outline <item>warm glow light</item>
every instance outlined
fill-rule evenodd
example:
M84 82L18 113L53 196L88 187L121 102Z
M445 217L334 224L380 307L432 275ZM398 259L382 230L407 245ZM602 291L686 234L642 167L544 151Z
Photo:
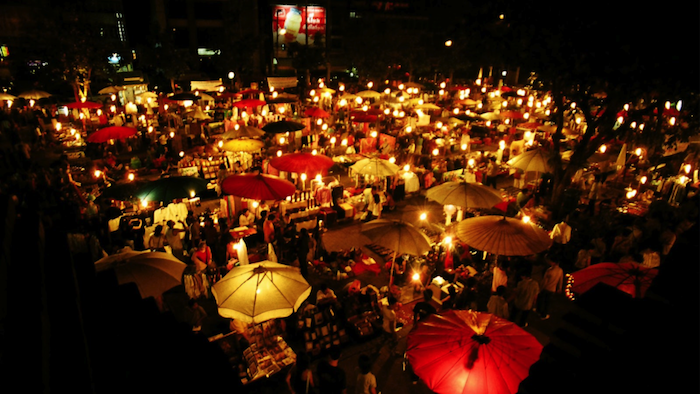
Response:
M337 141L336 137L331 137L330 141L331 143L331 144L335 145L336 141Z
M399 90L403 90L405 89L405 85L403 84L399 84L398 87Z
M599 149L601 153L605 153L607 149L607 146L605 145L601 145Z
M164 104L164 110L166 110L167 111L169 107L169 105L168 104Z
M302 173L300 177L302 181L305 181L307 179L307 175L304 173Z
M318 153L319 152L315 149L313 149L311 153L313 155L317 155Z
M147 206L148 208L148 201L146 199L142 199L144 200L141 200L141 203L142 207L146 208Z
M453 46L451 45L453 44L452 40L449 40L445 41L444 45L447 47Z
M523 118L526 120L529 119L530 115L531 114L527 112L523 114Z
M103 173L99 170L95 170L94 173L94 175L96 178L101 176L102 174Z
M408 171L410 170L410 164L405 164L403 168L403 170L407 172Z
M476 79L475 84L477 85L481 85L482 80L479 78L480 79Z
M435 156L439 155L439 149L435 148L434 150L433 148L432 154Z
M384 91L384 93L388 95L388 94L392 93L391 92L390 88L386 88Z
M258 201L253 201L252 204L251 204L254 209L257 209L259 205Z
M147 130L149 132L147 133L152 133L154 129L153 126L149 126Z
M438 129L442 128L443 124L441 121L437 121L439 122L436 122L436 128Z
M445 93L444 89L440 89L438 92L440 96L444 95Z
M357 97L355 100L355 101L358 105L362 104L363 100L361 97Z
M692 166L691 164L685 164L684 169L685 173L688 174L691 172Z
M285 139L284 137L280 137L279 140L279 144L281 145L285 143Z
M323 122L323 120L319 118L316 123L316 124L320 126Z
M179 154L179 155L181 158L184 157L185 153L184 151L180 151Z
M427 218L427 213L423 212L420 215L420 220L426 220Z
M454 107L453 112L455 115L459 114L459 108L455 108Z
M372 138L376 138L378 134L377 131L372 131L370 134Z
M315 90L312 89L309 93L311 97L315 96L315 92L316 94Z
M328 124L324 124L326 123L322 124L321 128L324 132L325 131L328 129Z
M676 118L675 117L671 117L669 120L669 124L672 126L675 125L676 121Z
M189 194L190 194L190 198L194 198L196 194L194 190L191 190Z
M174 138L175 134L174 132L170 132L169 134L170 138Z
M366 110L367 112L369 108L368 105L364 105L362 108L362 110L366 112Z
M391 157L388 159L390 163L395 164L396 160L396 158L395 157Z
M341 146L346 146L348 145L348 141L347 139L343 139L341 142Z
M340 105L341 107L347 105L347 100L345 99L341 99L339 103L339 107Z
M339 87L339 91L344 91L345 89L345 87L342 83Z
M676 105L676 109L679 111L681 110L682 106L682 100L679 100Z
M466 150L467 148L467 144L462 144L461 146L461 150Z
M670 109L671 104L670 101L666 101L665 104L665 109L668 109L666 110Z
M193 101L189 100L185 100L184 99L183 104L185 107L189 107L193 105Z
M633 189L628 189L627 194L626 192L626 197L629 199L631 199L635 197L637 193L637 190Z
M637 156L641 156L642 154L642 150L641 148L637 148L635 151L635 153Z
M283 151L279 150L276 152L277 157L281 157L283 153L281 152Z
M279 113L281 113L281 114L285 112L285 108L284 106L280 106L278 109Z
M505 148L506 142L503 140L502 139L499 143L499 149L504 150Z
M646 184L647 180L648 180L647 176L642 176L640 179L640 183L642 184Z
M367 88L370 89L373 87L373 81L372 83L371 81L367 83Z
M384 111L385 116L386 115L389 115L391 112L392 111L388 108L387 107Z
M491 121L489 120L490 121L486 121L485 125L488 127L492 126L491 125Z
M135 177L134 173L129 173L127 177L127 178L129 181L133 181L135 178Z
M419 273L415 273L412 275L412 279L415 281L419 281L421 278L420 279L420 275Z
M525 223L529 223L531 219L531 217L526 215L522 217L522 221Z
M412 128L411 126L407 126L405 129L406 134L407 133L411 133L412 132Z
M629 104L624 104L623 109L625 110L623 111L628 111L629 109Z
M468 161L468 166L470 167L474 167L475 165L475 160L472 158L471 157Z
M452 243L452 237L448 236L447 236L443 239L443 243L450 244Z

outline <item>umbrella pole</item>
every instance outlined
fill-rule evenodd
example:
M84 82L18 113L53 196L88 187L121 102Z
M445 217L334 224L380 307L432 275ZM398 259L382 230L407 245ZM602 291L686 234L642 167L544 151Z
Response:
M393 257L390 270L389 289L390 293L391 291L391 287L393 283L393 276L395 261L396 255L396 251L394 251Z

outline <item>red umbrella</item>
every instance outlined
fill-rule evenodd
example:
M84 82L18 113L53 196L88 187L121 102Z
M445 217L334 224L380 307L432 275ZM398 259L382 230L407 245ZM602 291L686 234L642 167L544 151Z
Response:
M104 143L110 140L123 139L135 135L138 131L134 128L119 126L111 126L109 127L103 128L88 136L87 142L96 143Z
M240 108L250 108L260 106L266 104L266 102L261 100L255 99L244 99L233 103L233 106Z
M362 113L364 114L352 115L351 115L350 119L352 122L363 123L368 123L375 122L379 119L377 115L370 115L366 114Z
M356 116L371 115L375 115L377 116L382 115L385 113L383 111L377 108L368 108L366 111L362 110L354 110L350 112L350 116Z
M327 156L319 154L314 155L310 153L301 152L299 153L289 153L272 159L270 163L276 169L283 171L298 173L305 173L308 175L313 175L317 173L326 172L334 163L332 159Z
M79 102L73 102L65 105L65 107L69 108L70 109L97 109L102 107L102 104L94 102L87 101L83 102L77 101Z
M222 189L224 193L236 196L258 200L282 200L295 193L296 187L290 182L275 176L264 174L240 174L238 175L232 175L223 180Z
M502 111L499 115L503 118L518 119L522 119L523 117L523 113L518 111Z
M573 278L572 291L577 294L581 294L587 291L599 283L604 283L614 287L637 298L643 297L646 291L657 274L657 269L644 267L637 263L631 262L627 263L603 263L595 264L575 272L572 275Z
M535 337L513 323L490 314L465 310L451 310L441 315L433 315L418 324L416 329L409 334L407 352L409 361L414 371L426 384L431 390L439 394L467 393L472 394L507 394L516 393L520 383L529 375L529 369L539 358L542 346Z
M330 116L327 112L317 107L313 107L306 110L305 109L304 115L306 116L318 118L326 118Z

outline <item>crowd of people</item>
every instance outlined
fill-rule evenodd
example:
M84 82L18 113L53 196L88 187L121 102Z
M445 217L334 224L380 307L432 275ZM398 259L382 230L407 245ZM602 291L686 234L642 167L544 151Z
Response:
M332 259L332 254L324 249L321 226L298 230L288 213L280 215L275 206L260 205L254 209L245 208L239 211L231 224L206 212L189 211L186 219L158 224L152 234L146 234L143 222L138 219L122 222L116 231L111 231L108 224L120 211L107 200L95 197L129 170L156 177L174 172L183 151L205 153L215 136L211 129L197 122L196 132L186 131L181 115L159 112L161 132L140 131L140 135L112 144L87 144L85 160L77 164L61 151L61 141L53 123L56 108L13 108L0 111L0 170L3 174L0 192L17 202L17 213L41 213L47 226L59 221L69 232L91 234L97 243L93 259L127 250L167 251L199 272L230 268L241 263L230 228L239 227L256 228L256 234L245 239L249 248L265 247L262 253L283 263L297 265L307 279L311 261ZM578 194L574 208L555 223L547 223L554 244L546 254L527 257L501 257L486 261L474 258L468 245L440 250L435 260L439 265L449 254L454 268L433 270L454 283L438 307L434 304L432 290L421 287L424 298L413 310L416 323L434 313L451 309L469 309L488 312L526 327L533 311L541 320L550 318L552 298L564 290L563 275L603 262L636 262L651 269L663 265L677 238L695 224L697 216L697 194L689 193L677 203L669 204L660 199L653 200L645 216L619 214L613 201L602 202L601 197L606 186L605 173L595 171L574 184ZM397 137L394 144L379 140L369 149L361 144L370 134L365 126L352 122L344 108L329 106L331 130L317 135L313 142L308 138L292 143L298 149L313 147L330 156L363 152L395 157L397 161L421 170L421 188L426 189L443 181L443 174L453 170L479 171L482 183L497 188L501 176L500 165L512 153L506 149L499 158L485 150L478 156L466 155L470 150L450 141L474 140L477 136L467 125L425 133L405 133L405 124L393 118L376 122L376 131ZM301 353L286 382L292 392L343 393L348 385L345 373L337 367L341 349L334 347L312 373L308 357ZM394 209L397 180L378 182L364 188L365 221L381 218L385 209ZM525 187L518 191L512 213L547 205L551 191L548 176L544 175L536 190ZM396 345L398 300L389 294L387 305L382 308L383 330L390 348ZM220 190L222 179L233 173L261 171L268 155L262 152L253 154L249 167L237 162L221 166L217 179ZM360 356L357 393L377 393L377 383L368 356ZM484 140L504 133L508 143L515 137L514 127L480 128L478 138ZM197 316L192 325L200 328L206 313L195 303L190 306ZM534 266L543 268L537 281L532 275ZM266 147L271 148L277 142L270 136L266 136ZM661 190L656 196L668 200L669 190ZM316 301L323 302L328 287L322 289ZM253 123L260 126L266 119L258 115ZM338 139L346 142L341 152L336 147ZM101 177L92 177L95 170L103 172ZM174 129L171 139L165 133ZM399 276L407 271L398 269Z

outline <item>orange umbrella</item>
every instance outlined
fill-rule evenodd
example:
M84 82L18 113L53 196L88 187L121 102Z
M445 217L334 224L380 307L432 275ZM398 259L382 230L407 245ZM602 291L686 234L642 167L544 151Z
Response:
M264 174L238 174L229 176L223 181L222 186L223 192L230 195L259 200L282 200L295 193L296 187L290 182L275 176Z
M546 250L551 246L552 242L547 232L532 224L503 216L498 215L494 216L484 216L469 218L457 223L456 234L459 239L476 249L498 255L511 256L526 256L536 254Z

